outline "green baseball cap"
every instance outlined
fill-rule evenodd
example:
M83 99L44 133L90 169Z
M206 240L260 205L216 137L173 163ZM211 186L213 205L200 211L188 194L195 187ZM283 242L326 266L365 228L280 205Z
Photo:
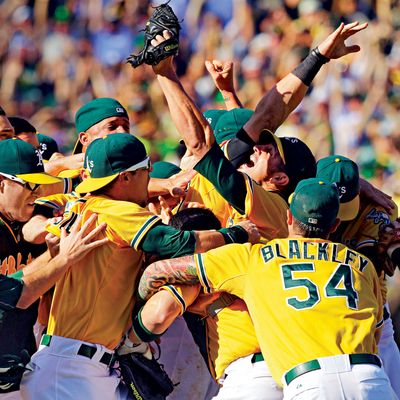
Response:
M348 158L338 155L333 155L324 158L318 161L316 177L325 180L336 183L338 187L340 199L340 203L339 216L341 220L346 221L353 220L358 214L360 207L360 199L359 195L360 189L358 165Z
M297 185L293 194L289 197L290 209L294 217L301 222L309 226L320 228L329 228L333 226L338 215L339 207L339 193L336 184L329 181L325 181L317 178L311 178L300 181Z
M249 109L243 108L237 108L225 112L224 114L220 115L214 126L214 133L217 143L220 144L225 141L230 139L235 136L240 129L244 126L254 113L254 111Z
M119 133L121 134L108 135L93 141L86 150L84 166L89 171L89 177L81 182L75 189L77 193L87 193L95 191L105 186L118 176L120 172L133 171L142 168L150 168L150 160L143 144L139 139L134 136L127 133Z
M118 101L112 98L98 98L89 102L83 106L76 112L75 118L75 122L77 133L84 132L92 126L109 117L124 117L129 118L126 110ZM78 138L73 151L73 154L82 152L82 146Z
M228 112L227 110L215 109L209 109L211 110L206 110L203 114L204 116L207 120L213 130L214 130L219 118Z
M158 161L153 164L152 165L152 171L150 172L150 176L151 178L155 178L166 179L171 177L172 176L181 172L181 168L172 163L164 161Z
M37 184L51 184L61 182L59 178L54 177L44 172L43 158L40 151L34 148L32 145L17 138L9 139L0 142L0 174L9 175L11 180L14 177L21 179L26 182Z

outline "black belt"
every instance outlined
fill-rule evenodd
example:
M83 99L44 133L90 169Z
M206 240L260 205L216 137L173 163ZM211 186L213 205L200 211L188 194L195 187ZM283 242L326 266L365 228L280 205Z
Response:
M298 365L290 370L285 374L285 379L287 386L296 378L306 373L317 370L321 369L320 362L316 359ZM379 357L375 355L371 354L349 354L350 363L351 365L360 364L373 364L381 367L381 362Z
M254 353L251 359L251 362L254 363L261 361L264 361L264 357L263 357L262 353Z
M387 308L384 305L383 310L383 319L386 320L390 318L390 314Z
M97 352L97 348L96 347L84 344L81 344L81 345L78 350L77 354L86 357L90 359L92 359L96 352ZM107 366L110 366L115 360L115 359L114 355L109 353L105 352L100 359L99 362ZM41 339L41 345L48 346L50 346L51 341L52 337L51 335L44 334Z

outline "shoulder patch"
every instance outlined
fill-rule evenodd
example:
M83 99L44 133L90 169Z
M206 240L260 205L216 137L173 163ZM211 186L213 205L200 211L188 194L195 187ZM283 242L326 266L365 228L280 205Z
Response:
M388 224L390 223L390 219L386 212L384 211L380 211L375 208L373 208L366 216L366 220L373 220L374 224Z

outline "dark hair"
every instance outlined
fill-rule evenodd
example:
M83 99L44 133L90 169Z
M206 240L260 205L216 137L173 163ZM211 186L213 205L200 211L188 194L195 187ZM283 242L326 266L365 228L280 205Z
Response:
M187 208L180 211L173 216L169 221L169 225L177 229L186 231L189 230L216 230L221 229L221 224L215 215L210 209L200 208Z
M15 134L17 135L24 132L35 133L36 133L36 129L35 128L30 122L23 118L17 117L8 117L10 124L13 126Z
M0 116L6 116L6 113L2 107L0 105Z
M325 239L329 237L331 227L327 228L321 228L312 226L305 224L302 222L293 217L293 229L295 233L300 235L305 238L318 238Z

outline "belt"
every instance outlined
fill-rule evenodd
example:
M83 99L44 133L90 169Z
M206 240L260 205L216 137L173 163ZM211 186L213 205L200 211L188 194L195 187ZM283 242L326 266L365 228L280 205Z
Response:
M386 320L390 318L390 314L387 308L384 305L383 310L383 319Z
M264 357L263 357L262 353L257 353L253 354L253 355L251 359L251 363L255 363L260 361L264 361Z
M306 373L317 370L321 369L320 362L316 359L298 365L290 370L285 374L285 379L287 386L296 378ZM351 365L360 364L372 364L376 365L380 367L382 366L381 362L378 356L371 354L349 354L350 363Z
M97 352L97 348L96 347L85 344L81 344L78 350L77 354L86 357L90 359L92 359L96 352ZM105 352L100 359L99 362L109 367L115 360L115 356L112 354ZM50 346L51 341L52 337L51 335L44 334L41 339L41 340L40 344L46 346Z

